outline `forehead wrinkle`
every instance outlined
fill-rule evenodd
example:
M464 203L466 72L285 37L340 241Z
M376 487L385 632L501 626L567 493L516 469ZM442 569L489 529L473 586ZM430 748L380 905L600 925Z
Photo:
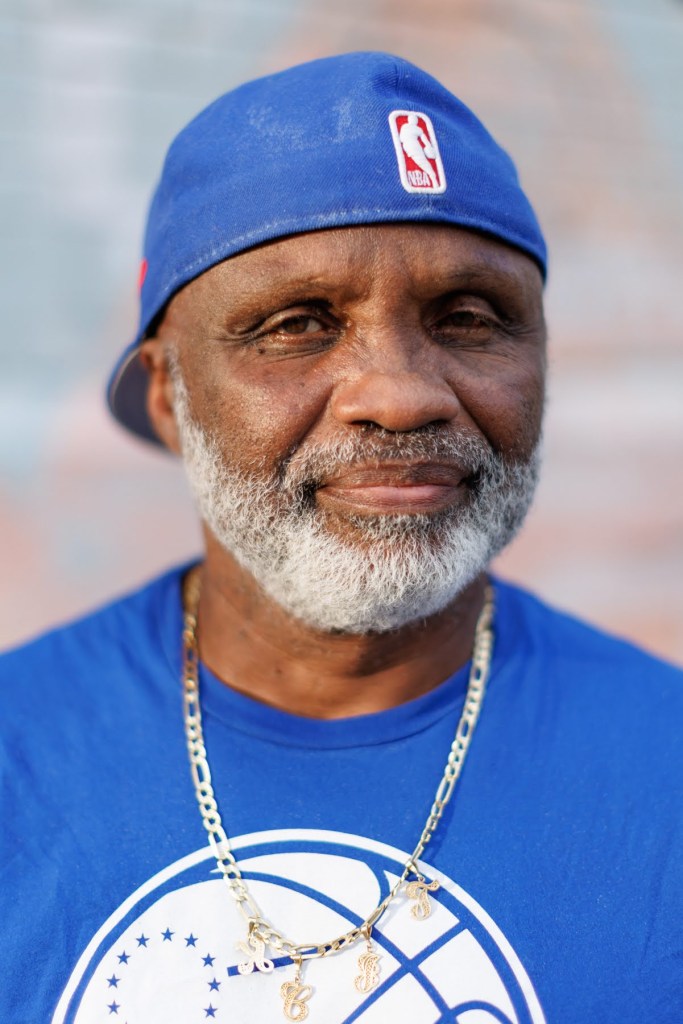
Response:
M251 301L261 304L264 299L283 297L315 298L315 292L332 295L336 293L357 297L366 292L371 278L370 267L372 260L369 252L362 253L362 272L358 273L361 254L348 251L341 245L326 246L323 252L315 243L300 252L282 249L276 252L274 245L258 252L258 258L241 261L243 257L235 257L216 268L215 277L210 270L205 276L214 296L222 295L238 300L240 306L249 305Z

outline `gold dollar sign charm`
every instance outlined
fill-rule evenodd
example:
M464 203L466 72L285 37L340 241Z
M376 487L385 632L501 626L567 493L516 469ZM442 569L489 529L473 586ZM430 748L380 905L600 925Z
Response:
M361 973L356 977L354 983L357 990L364 994L369 992L375 987L379 980L380 970L378 963L380 959L380 955L376 952L372 944L370 936L370 929L364 932L367 946L365 951L361 953L358 959L358 967Z
M309 1013L309 1009L306 1005L314 990L311 986L302 984L301 975L301 961L298 960L295 977L293 981L282 983L280 993L283 1000L283 1011L286 1019L299 1022L305 1020Z
M407 883L406 888L406 893L409 898L416 901L415 905L411 908L411 913L414 918L420 920L428 918L431 913L431 904L429 898L428 893L437 891L440 887L439 881L434 880L428 884L423 877L419 876L417 880Z

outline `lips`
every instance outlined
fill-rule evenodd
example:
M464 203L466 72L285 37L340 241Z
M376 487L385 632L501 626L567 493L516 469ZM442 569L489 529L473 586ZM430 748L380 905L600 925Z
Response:
M451 464L425 462L400 464L393 462L389 464L356 465L328 478L318 487L317 498L324 504L344 506L350 511L362 514L402 514L435 512L460 502L465 488L465 482L469 475L461 468Z

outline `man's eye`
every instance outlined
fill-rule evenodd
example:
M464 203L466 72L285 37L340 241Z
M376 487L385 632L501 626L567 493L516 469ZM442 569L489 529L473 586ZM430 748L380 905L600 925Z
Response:
M275 333L282 333L290 335L297 335L314 334L323 330L324 326L321 320L312 316L301 315L288 318L275 325L271 330Z
M491 329L494 325L491 319L487 317L482 313L471 310L457 310L450 313L443 321L444 326L449 327L480 328Z

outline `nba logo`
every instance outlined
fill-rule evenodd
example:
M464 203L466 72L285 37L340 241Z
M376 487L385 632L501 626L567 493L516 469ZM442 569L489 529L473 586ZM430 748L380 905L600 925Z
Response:
M412 111L394 110L388 117L397 158L401 181L405 190L411 193L443 193L446 188L445 175L436 137L432 123L429 117L423 113Z

